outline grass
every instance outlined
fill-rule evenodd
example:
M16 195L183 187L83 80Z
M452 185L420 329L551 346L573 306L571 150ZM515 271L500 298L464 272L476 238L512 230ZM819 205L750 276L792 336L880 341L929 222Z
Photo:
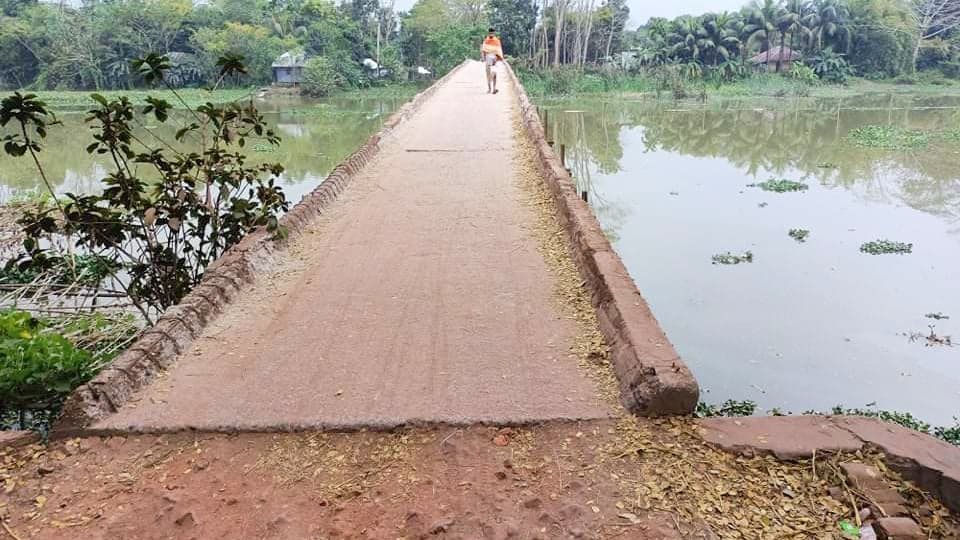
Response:
M683 79L682 84L688 98L697 98L703 90L708 97L725 98L766 97L781 101L785 98L842 98L867 94L880 94L960 96L960 81L950 79L922 77L912 81L909 85L899 84L893 79L875 81L852 76L845 84L811 84L774 73L758 73L739 80L718 84L697 79ZM513 66L529 95L534 96L593 95L614 94L656 94L658 84L653 76L643 71L632 72L612 71L578 71L570 68L537 70L532 70L519 66ZM668 99L673 99L671 91L667 90L661 93Z
M861 245L860 250L861 252L873 255L890 254L907 254L912 253L913 244L909 243L897 242L884 239L867 242Z
M748 187L760 187L763 191L780 193L791 192L798 192L807 190L809 186L805 183L782 179L771 179L761 183L748 184Z
M344 89L333 92L329 97L340 98L411 98L415 95L429 86L433 81L426 81L404 82L397 82L369 87L361 89Z

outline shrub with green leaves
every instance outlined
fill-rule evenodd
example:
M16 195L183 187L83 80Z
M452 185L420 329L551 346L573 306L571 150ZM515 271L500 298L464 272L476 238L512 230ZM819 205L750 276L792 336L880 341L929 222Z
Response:
M336 63L332 59L324 57L315 57L308 59L305 65L303 75L303 80L301 84L301 90L303 94L315 97L323 97L328 95L334 91L345 86L347 82L343 76L338 72Z
M77 386L87 381L97 372L97 362L89 352L79 349L63 336L47 330L43 324L25 312L9 310L0 312L0 409L15 408L42 408L50 406Z
M255 228L262 227L278 238L286 234L278 218L290 206L276 179L284 170L280 164L246 165L245 142L275 145L280 141L250 100L217 105L209 102L192 109L165 79L170 66L169 58L152 54L132 64L147 83L162 83L181 103L189 114L170 116L173 104L158 97L147 97L141 109L124 96L112 99L94 93L86 119L93 138L86 152L103 156L113 165L102 180L104 188L100 194L80 195L70 193L58 199L42 165L43 143L49 128L58 125L54 116L36 95L15 93L0 101L0 126L11 124L14 128L3 140L5 153L14 157L29 154L54 201L54 205L25 212L19 224L23 225L23 249L14 263L22 278L34 271L50 275L70 269L72 281L95 289L106 276L137 307L148 324L154 315L179 302L202 278L205 268ZM174 140L165 140L156 134L149 140L135 135L136 124L144 115L161 124L177 122ZM247 72L241 58L226 56L220 59L220 81ZM188 137L202 141L197 153L177 150ZM160 177L149 182L144 175L148 168ZM4 273L13 273L9 263Z

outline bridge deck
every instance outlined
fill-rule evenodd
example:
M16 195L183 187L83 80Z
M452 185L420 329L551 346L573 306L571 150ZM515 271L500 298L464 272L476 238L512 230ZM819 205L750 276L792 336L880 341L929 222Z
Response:
M553 293L555 278L539 251L531 228L537 216L525 203L515 174L514 93L502 76L500 95L487 95L482 65L475 62L459 70L416 113L389 136L377 157L359 174L334 207L291 246L271 278L262 278L207 329L171 368L119 412L100 421L93 429L165 431L189 428L205 430L388 427L413 423L523 422L604 417L609 413L570 351L578 327L557 309Z

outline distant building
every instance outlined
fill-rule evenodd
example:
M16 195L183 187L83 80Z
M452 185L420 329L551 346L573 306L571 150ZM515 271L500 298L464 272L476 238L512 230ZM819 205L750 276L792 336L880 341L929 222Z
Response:
M274 84L282 86L297 86L302 82L306 56L304 50L292 50L284 53L275 60L272 65L273 78Z
M799 53L786 46L780 46L782 47L772 48L762 52L749 59L749 62L759 69L770 71L776 70L779 63L781 71L790 69L793 62L798 61L802 58Z

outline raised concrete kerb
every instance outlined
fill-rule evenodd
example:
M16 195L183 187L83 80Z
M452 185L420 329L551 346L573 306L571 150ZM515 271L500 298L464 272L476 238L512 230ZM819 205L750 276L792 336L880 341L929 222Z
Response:
M783 460L800 460L809 458L815 453L855 452L862 449L875 448L884 454L890 467L935 496L945 505L955 511L960 512L960 448L922 433L875 419L859 417L791 416L781 417L715 418L700 420L704 440L730 452L746 455L772 455Z
M285 242L274 239L263 229L251 233L207 268L202 282L177 305L167 310L152 327L143 330L136 341L93 379L75 390L66 401L62 415L56 424L54 434L63 435L80 432L94 421L116 411L125 404L136 391L149 383L158 372L168 367L205 327L234 300L241 289L255 280L258 274L271 265L279 251L285 246ZM280 221L291 237L297 236L340 195L352 179L380 150L380 141L418 109L467 62L465 61L404 105L387 120L379 132L371 137L343 162L336 166L322 183L292 208Z
M626 408L635 414L650 416L691 414L698 402L699 390L697 382L668 339L640 293L619 256L612 248L590 208L578 195L574 182L547 141L540 117L508 64L507 73L519 96L522 121L537 150L539 161L544 177L557 205L561 222L567 232L581 273L591 291L593 304L597 310L601 330L611 347L611 360L620 384L621 401Z

